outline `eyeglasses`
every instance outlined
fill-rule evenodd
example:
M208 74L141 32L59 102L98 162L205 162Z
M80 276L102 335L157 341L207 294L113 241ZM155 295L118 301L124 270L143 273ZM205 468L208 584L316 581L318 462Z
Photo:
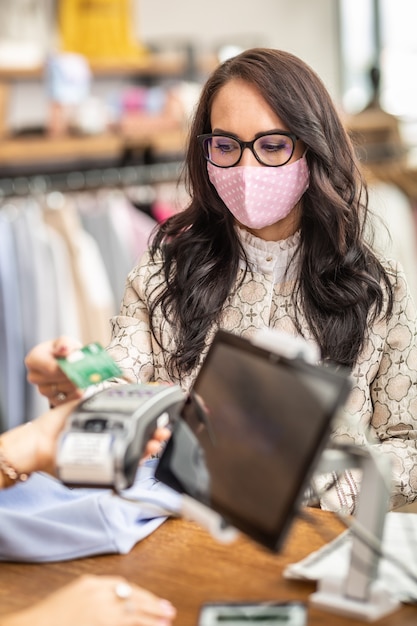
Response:
M298 137L294 134L282 131L276 132L261 133L256 136L254 140L247 142L243 141L232 135L212 133L196 136L203 149L204 156L209 162L218 167L225 168L233 167L239 163L245 148L249 148L259 162L263 165L271 167L278 167L286 164L292 157Z

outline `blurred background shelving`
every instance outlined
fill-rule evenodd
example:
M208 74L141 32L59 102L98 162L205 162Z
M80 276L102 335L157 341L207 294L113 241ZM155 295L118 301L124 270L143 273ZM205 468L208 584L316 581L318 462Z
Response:
M182 159L189 108L194 104L199 85L216 63L215 55L205 54L195 55L193 46L187 38L167 38L144 45L134 33L139 3L128 0L97 0L90 4L78 0L4 0L0 6L0 89L0 177L38 174L75 169L147 164Z
M36 99L47 115L47 103L44 89L45 67L39 66L32 68L0 68L0 176L31 174L73 167L90 167L96 165L122 165L129 161L142 163L150 153L157 160L161 158L175 159L182 155L186 133L186 126L182 120L164 125L164 120L156 120L155 116L143 116L141 120L134 120L126 127L126 120L116 123L111 123L99 133L84 133L73 130L54 136L48 133L45 117L43 126L15 128L9 124L8 119L15 93L28 86L37 92ZM105 61L90 64L94 88L99 88L103 83L115 93L132 85L156 85L162 82L172 85L187 79L191 72L206 72L214 66L214 59L205 58L200 67L191 69L187 54L150 54L140 62Z

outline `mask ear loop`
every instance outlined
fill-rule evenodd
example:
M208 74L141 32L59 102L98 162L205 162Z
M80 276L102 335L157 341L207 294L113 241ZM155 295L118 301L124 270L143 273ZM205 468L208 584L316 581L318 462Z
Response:
M306 147L302 155L295 161L292 163L296 163L300 160L304 158L305 158L305 156L308 150L308 147ZM288 164L289 163L285 164L288 165Z

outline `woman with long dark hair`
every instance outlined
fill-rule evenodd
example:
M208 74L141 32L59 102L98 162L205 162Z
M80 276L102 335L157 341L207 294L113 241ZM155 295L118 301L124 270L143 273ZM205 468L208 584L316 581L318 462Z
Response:
M191 127L184 171L190 198L189 207L160 225L145 257L129 276L120 314L112 320L113 336L109 349L129 380L178 382L188 389L195 377L217 327L249 337L267 326L315 341L325 362L350 368L354 387L346 406L347 419L336 428L335 440L374 447L390 453L395 461L392 505L399 505L417 498L417 363L415 311L402 270L395 263L379 258L370 246L366 188L352 146L328 92L314 71L296 56L277 50L260 48L246 51L219 66L204 85ZM46 375L45 347L34 350L27 359L29 377L51 401L57 386L71 398L75 389L51 367ZM322 506L353 510L358 489L356 476L348 472L322 500ZM63 339L48 346L49 354L70 348Z

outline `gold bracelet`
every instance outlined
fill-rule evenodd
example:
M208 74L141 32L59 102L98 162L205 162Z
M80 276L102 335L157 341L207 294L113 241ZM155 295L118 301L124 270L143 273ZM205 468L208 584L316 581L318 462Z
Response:
M24 472L20 473L15 467L10 464L4 455L2 448L2 442L0 438L0 471L9 482L6 481L6 486L10 486L14 484L19 481L24 483L29 478L29 474Z

